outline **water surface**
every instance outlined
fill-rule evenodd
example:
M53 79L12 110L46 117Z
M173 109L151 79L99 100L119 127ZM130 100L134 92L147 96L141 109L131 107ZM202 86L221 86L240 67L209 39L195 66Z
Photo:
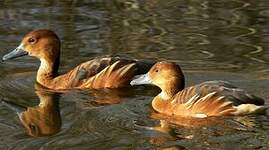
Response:
M254 94L264 98L269 104L269 69L269 44L269 2L265 0L220 0L216 1L204 0L146 0L118 0L108 1L104 0L74 1L52 0L42 1L14 1L0 0L0 57L17 46L24 34L34 29L47 28L54 30L62 40L61 64L60 71L64 72L82 62L98 56L113 54L141 59L171 60L178 63L186 75L187 86L209 80L226 80L249 91ZM179 149L269 149L269 119L266 115L214 118L203 120L180 119L176 120L154 113L151 107L151 99L159 92L157 88L140 86L133 88L114 90L68 91L59 95L58 102L52 105L52 112L60 112L60 116L54 117L61 120L51 128L47 127L52 133L46 136L39 134L38 123L29 126L33 134L29 134L16 113L5 104L0 104L0 149L142 149L160 149L169 147ZM20 108L37 108L41 100L49 100L56 93L47 93L38 95L38 89L35 83L35 77L39 62L35 58L25 57L0 64L0 95Z

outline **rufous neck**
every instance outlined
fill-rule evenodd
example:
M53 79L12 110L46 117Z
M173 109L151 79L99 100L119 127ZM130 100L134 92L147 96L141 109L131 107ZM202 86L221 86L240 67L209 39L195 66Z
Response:
M184 89L184 78L179 80L178 79L176 80L172 80L168 82L164 85L161 88L162 92L158 95L159 97L165 100L170 99L180 91Z
M58 76L59 59L59 58L54 59L56 60L49 59L45 59L43 58L39 60L41 61L37 74L37 81L43 85L44 85L44 82L48 82Z

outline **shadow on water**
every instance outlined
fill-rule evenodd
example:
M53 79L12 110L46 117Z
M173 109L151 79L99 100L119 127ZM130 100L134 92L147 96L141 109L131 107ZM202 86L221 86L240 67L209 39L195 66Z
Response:
M60 71L65 72L76 65L97 56L113 54L141 59L172 60L181 66L186 76L187 86L209 80L226 80L254 94L265 98L268 104L269 92L268 49L269 37L268 21L269 15L269 2L265 0L220 0L216 1L202 0L168 0L164 1L150 0L145 1L137 0L118 0L108 1L102 0L76 1L72 0L22 1L14 1L0 0L0 56L17 47L23 35L29 31L39 28L50 28L58 34L62 41L61 62ZM74 90L57 93L35 86L35 77L39 62L29 56L4 63L0 62L0 97L7 100L0 105L0 149L116 149L237 149L269 149L269 118L265 116L246 116L211 118L205 119L171 118L157 114L151 109L151 100L160 91L156 88L144 86L112 90L113 89L95 90Z

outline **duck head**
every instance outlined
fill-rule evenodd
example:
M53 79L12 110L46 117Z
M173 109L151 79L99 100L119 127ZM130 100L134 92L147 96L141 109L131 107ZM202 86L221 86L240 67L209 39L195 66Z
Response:
M60 40L56 34L52 31L47 29L38 29L40 30L35 30L26 34L23 38L19 46L15 49L9 53L3 56L2 60L4 61L9 60L28 55L31 56L35 57L41 60L41 63L46 64L46 66L51 66L55 72L58 68L59 64L60 48Z
M133 85L151 84L157 86L162 89L162 91L166 92L167 93L174 94L184 88L184 76L180 68L177 64L170 62L163 61L157 63L150 69L148 73L141 75L135 76L133 80L132 80L130 84Z
M9 53L3 56L2 60L4 61L20 57L27 55L35 57L39 59L51 59L59 57L60 45L60 41L58 37L53 31L45 29L41 29L39 30L35 30L26 34L23 38L19 46L15 49Z

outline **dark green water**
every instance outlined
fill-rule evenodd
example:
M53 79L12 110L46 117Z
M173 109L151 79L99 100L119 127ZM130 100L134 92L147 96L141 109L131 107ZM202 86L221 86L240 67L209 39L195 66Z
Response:
M18 46L23 35L32 29L47 28L54 30L62 40L61 72L67 71L82 62L98 56L113 54L136 58L147 59L168 60L177 62L182 68L187 77L187 86L209 80L226 80L254 94L264 98L269 103L269 16L269 0L263 0L146 0L90 0L68 1L62 0L32 1L28 0L20 1L0 0L0 56ZM54 117L62 122L55 125L60 129L48 137L33 137L28 135L17 114L5 105L0 103L0 149L133 149L160 149L168 147L178 149L269 149L269 116L246 116L219 118L212 118L204 120L191 120L181 119L176 123L169 119L154 113L150 103L157 91L151 87L136 87L117 91L102 90L98 91L69 91L61 95L54 109L56 113L60 111L60 117ZM25 57L0 64L0 95L7 100L26 107L33 107L39 104L39 100L47 99L44 95L38 97L35 88L35 76L39 64L38 60L29 57ZM165 122L165 128L156 128Z

